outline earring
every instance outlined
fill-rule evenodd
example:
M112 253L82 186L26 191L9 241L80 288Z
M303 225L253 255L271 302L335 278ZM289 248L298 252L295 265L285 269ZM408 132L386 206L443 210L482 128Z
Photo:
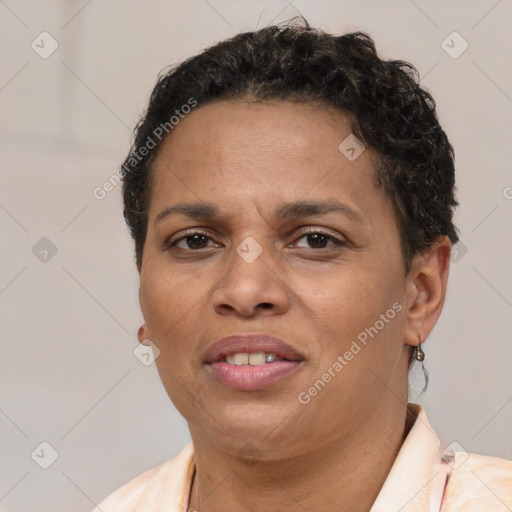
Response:
M421 362L421 365L424 376L425 384L420 394L424 392L427 388L429 380L429 373L424 364L425 354L421 347L421 337L418 333L418 345L414 347L414 351L413 358L417 361Z
M414 358L418 361L423 362L425 358L425 355L421 347L421 338L419 334L418 337L418 345L414 347Z

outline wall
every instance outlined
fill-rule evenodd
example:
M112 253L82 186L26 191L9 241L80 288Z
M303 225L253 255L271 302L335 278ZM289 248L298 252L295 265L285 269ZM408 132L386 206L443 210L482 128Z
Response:
M161 385L154 365L145 367L132 353L138 345L136 331L142 320L138 305L138 276L133 262L131 242L122 217L119 185L97 200L92 192L112 178L128 149L132 130L161 69L239 31L253 29L302 13L312 25L337 33L363 29L372 35L382 56L412 61L420 71L422 83L434 94L442 124L455 148L460 207L455 218L463 240L452 263L447 301L441 318L424 347L430 378L429 390L419 398L444 445L456 441L467 450L511 459L512 392L510 379L512 311L511 235L512 178L510 174L512 83L510 60L512 2L505 0L454 2L407 0L373 2L192 0L187 2L118 0L46 1L7 0L0 2L1 65L0 70L0 145L2 153L0 207L3 247L0 274L0 301L2 341L0 348L0 505L11 512L69 510L86 512L121 483L171 457L189 440L187 425L173 407ZM59 457L45 470L40 466L50 463L54 449Z

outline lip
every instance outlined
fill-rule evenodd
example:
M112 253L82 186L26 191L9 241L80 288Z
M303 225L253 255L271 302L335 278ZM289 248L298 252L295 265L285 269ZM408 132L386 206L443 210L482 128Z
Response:
M210 364L216 362L225 361L226 355L240 353L250 353L262 352L271 353L284 359L295 362L304 360L304 356L282 340L268 335L252 333L246 334L236 334L222 339L213 344L206 353L204 359L204 364Z
M288 376L295 371L302 365L302 361L277 361L256 366L244 365L240 366L232 365L223 361L209 363L205 368L215 378L224 385L234 390L249 391L261 390Z
M220 340L210 347L205 356L205 369L222 384L232 389L246 391L251 391L263 389L288 376L300 367L305 359L298 351L278 338L262 334L237 334ZM226 355L238 353L255 353L262 352L271 353L284 359L260 365L231 365L225 361Z

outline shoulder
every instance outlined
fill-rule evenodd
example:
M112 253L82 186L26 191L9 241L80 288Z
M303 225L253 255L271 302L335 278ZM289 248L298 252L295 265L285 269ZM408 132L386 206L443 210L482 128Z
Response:
M188 501L188 490L190 485L191 473L194 467L193 462L193 444L189 443L173 458L137 476L116 490L101 502L92 512L148 512L165 509L170 511L181 510L182 502L184 496Z
M510 510L512 506L512 462L501 458L463 452L458 452L450 463L452 470L446 486L442 504L441 512L453 512L461 510L468 512L486 510Z

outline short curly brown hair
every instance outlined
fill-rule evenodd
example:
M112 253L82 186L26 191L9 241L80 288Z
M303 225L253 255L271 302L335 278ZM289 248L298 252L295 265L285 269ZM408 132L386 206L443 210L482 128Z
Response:
M124 216L135 243L135 257L138 270L142 267L143 249L147 232L152 164L164 137L154 137L158 127L169 126L170 115L179 114L183 106L189 104L191 97L198 106L212 101L252 98L257 101L282 100L308 103L319 102L351 115L353 133L368 147L373 149L381 159L374 179L392 199L401 236L401 246L407 275L414 255L432 247L439 237L447 235L452 243L458 242L457 231L452 221L453 210L458 204L455 197L454 151L438 121L433 97L419 85L418 71L411 64L397 60L382 60L378 57L373 40L368 34L357 32L336 36L311 27L302 17L299 24L295 22L267 27L257 31L241 33L206 49L160 75L150 97L148 108L136 128L132 147L120 170L123 181ZM148 140L154 142L148 151Z

